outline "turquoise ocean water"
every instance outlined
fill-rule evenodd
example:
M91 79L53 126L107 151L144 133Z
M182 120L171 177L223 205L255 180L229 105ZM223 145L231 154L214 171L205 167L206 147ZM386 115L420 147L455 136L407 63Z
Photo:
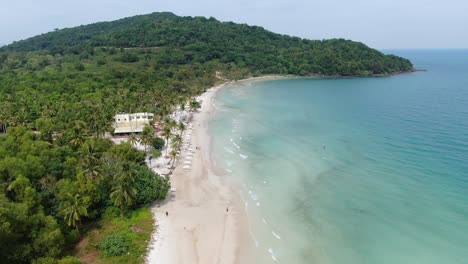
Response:
M329 263L333 264L420 263L468 263L468 50L401 50L391 52L410 58L417 67L428 71L382 78L317 79L283 79L234 84L219 92L215 100L217 111L210 123L216 164L229 178L238 183L248 213L252 240L256 243L257 263Z

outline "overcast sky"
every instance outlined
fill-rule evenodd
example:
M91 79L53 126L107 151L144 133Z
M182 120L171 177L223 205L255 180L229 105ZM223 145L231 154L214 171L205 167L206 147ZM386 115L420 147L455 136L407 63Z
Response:
M386 48L468 48L468 0L294 0L74 0L0 0L0 44L6 44L59 28L77 26L100 21L107 21L129 16L160 11L169 11L178 15L201 16L212 16L223 21L231 21L261 26L272 31L311 39L344 38L363 42L372 47L381 49Z

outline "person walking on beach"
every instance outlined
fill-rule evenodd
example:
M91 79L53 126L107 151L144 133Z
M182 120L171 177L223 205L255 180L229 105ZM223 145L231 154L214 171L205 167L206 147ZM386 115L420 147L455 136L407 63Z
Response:
M166 211L166 216L168 216L168 211Z

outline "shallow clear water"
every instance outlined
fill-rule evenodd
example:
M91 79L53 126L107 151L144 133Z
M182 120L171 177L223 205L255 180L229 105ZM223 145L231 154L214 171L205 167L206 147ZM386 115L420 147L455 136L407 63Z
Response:
M235 84L221 91L214 100L218 110L210 123L217 163L229 176L242 184L241 192L249 215L252 238L257 244L258 263L300 263L468 263L468 50L414 51L393 51L410 59L418 67L429 71L382 78L317 79L287 79Z

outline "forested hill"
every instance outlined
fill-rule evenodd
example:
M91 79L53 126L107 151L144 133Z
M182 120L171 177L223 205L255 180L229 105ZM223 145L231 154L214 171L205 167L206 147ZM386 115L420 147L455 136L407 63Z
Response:
M233 64L240 68L248 69L250 73L263 74L283 74L306 75L314 74L327 75L364 75L387 74L412 70L413 66L409 60L390 55L385 55L361 43L340 39L316 41L272 33L260 27L228 22L220 22L214 18L194 17L180 17L170 13L152 13L154 14L136 16L109 22L102 22L78 27L59 30L20 41L14 43L1 49L5 51L30 51L47 50L51 55L79 54L90 50L94 47L136 48L158 47L167 49L168 53L157 61L161 64L184 64L214 62L222 64Z

